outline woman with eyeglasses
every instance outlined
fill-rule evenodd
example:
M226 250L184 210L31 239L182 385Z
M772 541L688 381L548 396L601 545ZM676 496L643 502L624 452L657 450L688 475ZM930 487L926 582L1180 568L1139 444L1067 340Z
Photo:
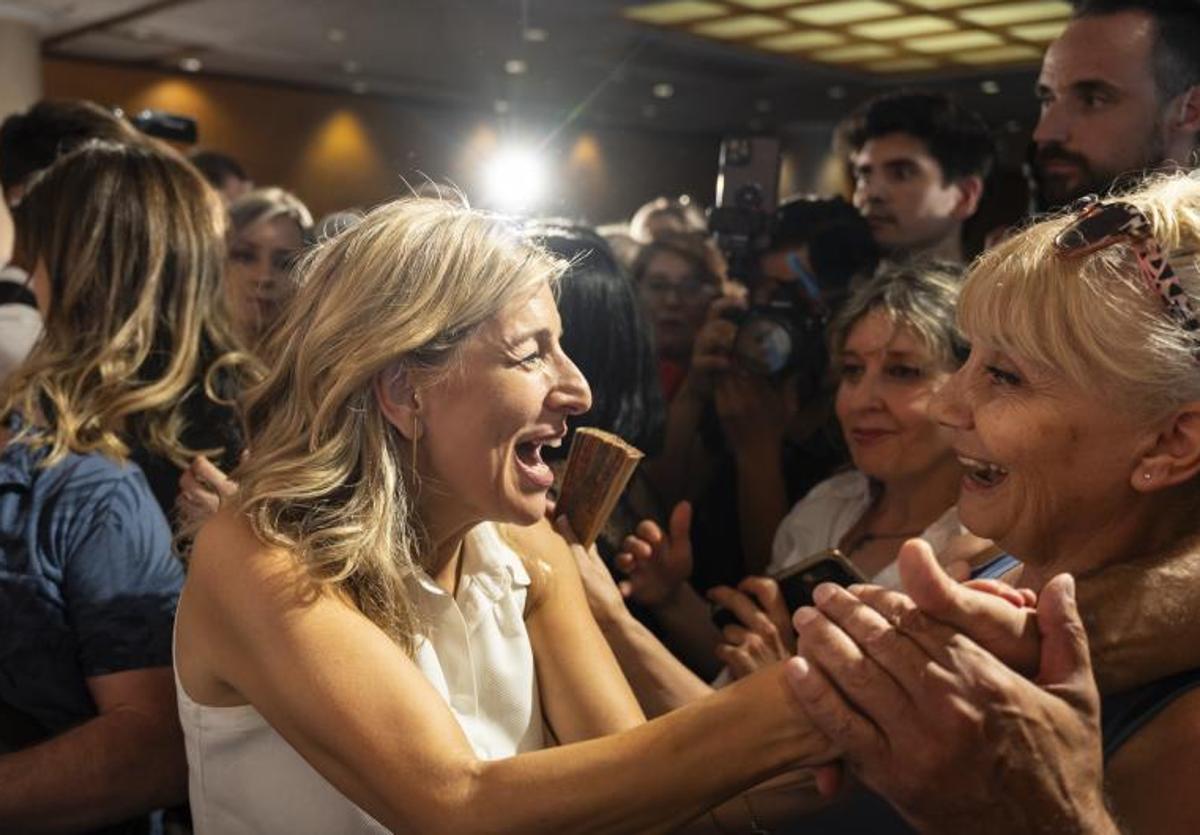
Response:
M710 304L724 292L724 281L718 269L719 255L710 241L702 233L679 232L666 234L644 245L634 263L632 275L654 331L664 392L668 400L674 397L686 377L696 334L707 318Z

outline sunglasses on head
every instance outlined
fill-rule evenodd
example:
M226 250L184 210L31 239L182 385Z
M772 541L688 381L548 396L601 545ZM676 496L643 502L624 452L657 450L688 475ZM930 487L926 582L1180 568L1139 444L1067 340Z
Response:
M1123 202L1102 202L1093 194L1076 202L1070 209L1079 216L1055 237L1054 246L1061 257L1082 257L1118 243L1127 243L1136 257L1141 278L1147 289L1161 299L1168 315L1190 335L1195 356L1200 362L1200 319L1182 287L1178 277L1153 234L1151 225L1145 214L1133 205Z

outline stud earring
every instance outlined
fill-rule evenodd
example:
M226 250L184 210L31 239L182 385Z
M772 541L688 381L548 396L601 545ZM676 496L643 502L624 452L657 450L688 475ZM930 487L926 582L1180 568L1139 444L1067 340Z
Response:
M1141 475L1144 481L1148 481L1152 479L1152 474L1149 472L1145 472Z

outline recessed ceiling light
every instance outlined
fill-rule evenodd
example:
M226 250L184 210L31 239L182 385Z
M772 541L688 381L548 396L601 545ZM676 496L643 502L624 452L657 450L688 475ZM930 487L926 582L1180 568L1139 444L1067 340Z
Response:
M875 0L840 0L836 2L829 2L803 6L786 13L790 18L806 23L824 26L832 26L894 15L902 11L896 4Z
M984 94L991 95L999 94L1001 91L1000 85L996 81L988 79L980 82L980 89Z
M328 40L334 43L343 43L346 39L346 34L345 30L338 28L331 28L326 31L326 36Z
M910 4L929 10L943 10L959 8L976 5L986 2L991 2L991 0L907 0Z
M999 64L1007 64L1023 62L1035 62L1042 56L1042 52L1035 47L1024 45L1011 45L989 49L973 50L948 56L954 61L958 63L981 66Z
M357 74L361 68L359 62L352 60L347 60L343 62L343 70L348 74Z
M369 89L367 82L362 80L356 80L351 85L352 92L359 95L365 94Z
M998 36L988 32L978 31L966 31L940 35L936 35L910 39L904 41L904 45L910 49L920 52L934 54L997 46L1003 43L1002 39Z
M195 73L200 71L203 66L201 60L195 57L185 57L179 61L179 68L184 71L190 73Z
M796 4L797 0L730 0L736 5L757 10L767 10Z
M728 11L727 7L719 3L702 0L679 0L675 1L628 7L622 12L626 17L643 22L660 25L667 25L691 22L721 16Z
M543 28L526 28L523 32L523 37L526 41L539 43L547 41L549 37L549 32Z
M1069 17L1073 7L1068 3L1057 0L1036 0L1036 2L1021 2L1009 3L977 9L969 9L959 13L960 18L981 26L989 27Z
M521 75L526 73L528 68L526 62L520 59L510 59L505 62L504 67L505 72L510 75Z
M811 55L815 60L836 63L843 63L886 58L894 56L897 52L894 48L878 43L860 43L816 52Z
M511 108L510 103L506 100L501 99L494 102L493 107L496 114L501 115L507 114Z
M737 39L765 35L786 31L791 27L784 21L770 15L749 14L723 18L719 20L698 24L690 29L694 33L716 38Z
M664 82L656 84L652 87L652 94L659 99L668 99L672 97L675 91L673 85Z
M1011 27L1008 31L1017 37L1027 40L1044 43L1054 40L1061 34L1068 21L1062 20L1048 23L1023 25Z
M939 33L952 30L956 27L952 22L944 18L931 15L914 15L903 17L860 24L850 27L850 32L855 35L878 40L883 40Z
M844 43L845 37L835 32L816 30L808 30L769 37L755 42L756 46L768 50L782 52L792 52L815 48L835 46Z

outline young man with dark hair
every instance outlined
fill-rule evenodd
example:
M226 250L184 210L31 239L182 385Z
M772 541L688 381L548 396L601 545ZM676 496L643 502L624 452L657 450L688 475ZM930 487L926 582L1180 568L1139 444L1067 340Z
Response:
M1193 166L1197 136L1200 131L1200 2L1189 0L1079 0L1070 23L1046 53L1036 88L1042 111L1033 137L1036 148L1034 167L1041 209L1060 207L1084 195L1136 183L1145 172Z
M982 118L944 94L919 91L900 91L873 98L859 107L839 128L840 138L848 152L854 183L854 204L869 222L875 241L890 259L916 256L962 262L962 224L977 211L986 178L994 162L995 150L991 132Z

